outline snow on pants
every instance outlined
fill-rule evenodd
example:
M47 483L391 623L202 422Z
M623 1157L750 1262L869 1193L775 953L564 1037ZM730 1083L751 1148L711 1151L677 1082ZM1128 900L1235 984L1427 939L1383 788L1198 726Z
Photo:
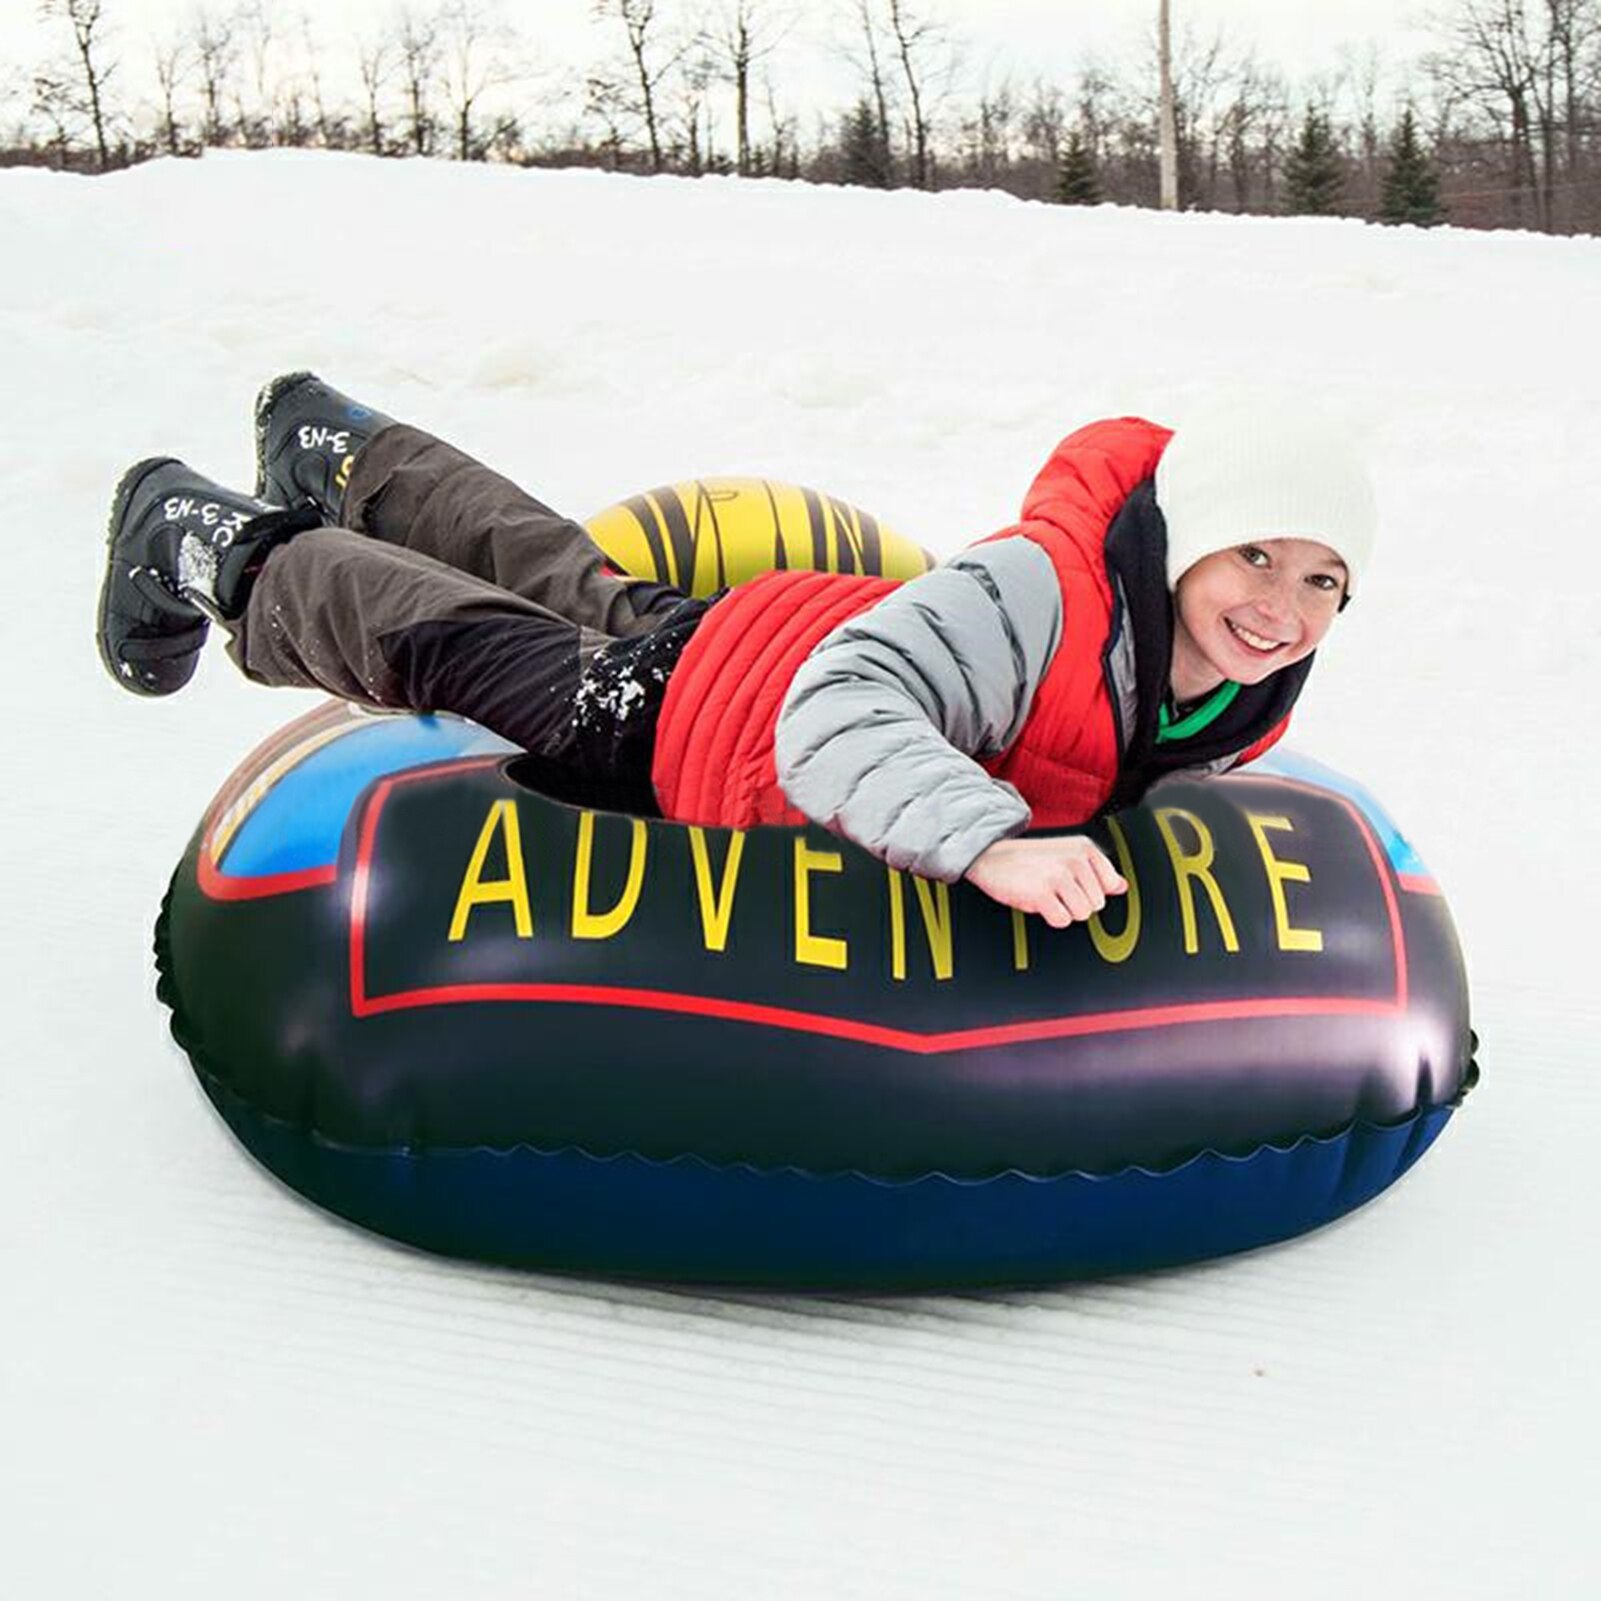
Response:
M473 459L421 430L398 424L382 429L356 456L343 508L343 526L305 530L271 553L256 579L227 649L248 677L269 685L321 688L336 696L385 708L458 712L530 751L566 799L659 816L649 779L655 724L672 668L708 604L661 583L618 578L586 531Z

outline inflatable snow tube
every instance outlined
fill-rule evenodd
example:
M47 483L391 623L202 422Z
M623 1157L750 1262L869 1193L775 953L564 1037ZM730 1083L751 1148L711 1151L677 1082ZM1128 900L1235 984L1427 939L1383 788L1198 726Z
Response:
M935 566L935 558L920 546L854 505L813 489L768 479L709 476L648 490L587 518L587 530L622 572L670 583L691 593L706 595L771 569L804 569L909 579Z
M207 1095L249 1151L290 1185L334 1213L424 1249L552 1270L707 1283L889 1289L1048 1281L1194 1260L1278 1241L1332 1220L1381 1192L1428 1148L1475 1077L1463 966L1445 900L1372 797L1328 768L1282 753L1221 779L1166 782L1097 831L1132 887L1091 922L1059 931L993 903L969 885L935 885L897 872L821 828L719 830L586 810L532 786L546 779L499 738L458 719L370 714L331 704L293 722L245 761L210 806L175 874L156 933L161 996Z

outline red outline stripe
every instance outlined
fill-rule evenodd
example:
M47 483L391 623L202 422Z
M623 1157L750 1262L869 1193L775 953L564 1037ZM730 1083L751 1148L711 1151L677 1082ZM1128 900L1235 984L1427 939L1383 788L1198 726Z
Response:
M467 984L400 992L376 998L353 997L352 1015L363 1017L429 1005L535 1001L609 1006L710 1017L849 1040L919 1054L1044 1039L1084 1036L1171 1026L1279 1016L1396 1015L1399 1008L1391 1001L1341 997L1306 997L1189 1003L1009 1024L929 1034L774 1006L655 990L575 984Z
M1399 908L1382 851L1361 811L1346 797L1299 781L1271 775L1241 775L1292 787L1346 807L1367 847L1384 897L1395 957L1395 996L1386 1000L1358 997L1270 997L1146 1007L927 1034L835 1016L749 1002L630 987L555 983L446 985L370 997L365 986L365 949L368 894L378 819L391 790L400 783L424 781L490 762L471 760L393 775L373 787L361 822L351 903L350 1000L352 1015L363 1017L433 1005L536 1001L610 1006L724 1019L842 1039L923 1055L1026 1041L1278 1016L1397 1015L1407 1008L1408 966Z
M231 877L220 873L212 863L209 850L203 842L197 867L197 881L202 892L212 900L231 902L275 896L332 884L338 879L337 863L285 873Z
M339 702L329 702L297 717L263 741L230 773L202 819L197 875L198 886L208 899L229 902L263 898L331 884L337 880L337 863L277 874L231 876L222 873L213 860L212 845L218 822L265 769L300 742L352 716L349 707Z

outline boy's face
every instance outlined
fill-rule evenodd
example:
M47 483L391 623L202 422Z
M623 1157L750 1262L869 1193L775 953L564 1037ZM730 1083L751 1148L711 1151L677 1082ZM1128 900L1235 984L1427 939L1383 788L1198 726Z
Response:
M1224 679L1251 685L1309 655L1321 642L1337 612L1348 579L1345 564L1329 546L1303 538L1275 538L1245 544L1204 557L1181 576L1176 589L1172 684L1180 700L1203 693Z

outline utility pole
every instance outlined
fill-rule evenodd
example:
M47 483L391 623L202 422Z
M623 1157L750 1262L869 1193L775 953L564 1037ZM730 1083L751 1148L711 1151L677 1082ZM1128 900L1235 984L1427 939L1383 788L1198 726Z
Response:
M1178 206L1176 119L1171 61L1171 31L1170 0L1160 0L1159 23L1160 104L1159 109L1160 209L1176 210Z

